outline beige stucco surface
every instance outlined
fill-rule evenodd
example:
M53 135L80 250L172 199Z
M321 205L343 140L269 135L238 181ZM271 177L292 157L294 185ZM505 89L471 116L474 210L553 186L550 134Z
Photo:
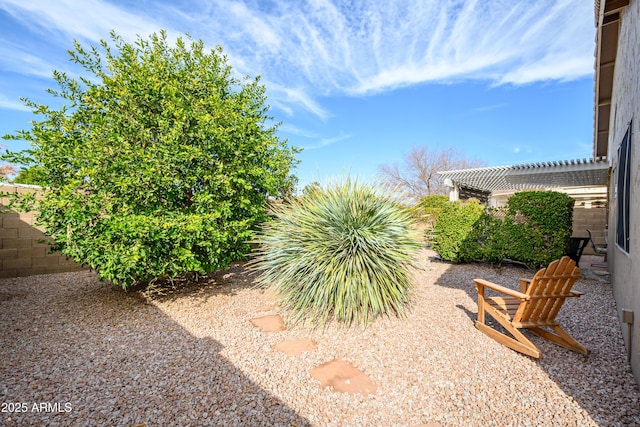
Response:
M623 13L621 19L617 58L615 67L611 114L609 141L609 157L612 161L611 198L609 221L609 246L608 259L619 317L622 309L633 310L635 319L630 337L627 326L622 324L623 335L627 346L631 345L631 362L635 377L640 383L640 229L637 222L640 217L640 155L638 145L640 135L640 1L632 0ZM630 232L630 246L628 254L615 244L615 231L617 227L617 208L616 177L619 157L618 149L631 122L632 126Z

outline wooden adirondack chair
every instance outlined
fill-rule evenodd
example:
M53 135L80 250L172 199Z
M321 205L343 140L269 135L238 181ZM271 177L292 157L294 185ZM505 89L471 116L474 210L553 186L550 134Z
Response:
M531 280L520 279L520 292L482 279L474 279L478 293L478 319L475 325L478 329L499 342L515 350L536 358L541 357L541 352L519 329L527 329L548 340L574 351L587 355L590 352L559 326L556 317L566 298L571 297L578 297L582 294L571 289L575 281L581 277L579 269L574 261L566 255L559 260L554 261L547 267L538 271ZM508 336L485 324L485 312L497 320L514 338ZM487 297L484 292L487 288L505 295L505 297ZM546 326L552 330L542 329Z

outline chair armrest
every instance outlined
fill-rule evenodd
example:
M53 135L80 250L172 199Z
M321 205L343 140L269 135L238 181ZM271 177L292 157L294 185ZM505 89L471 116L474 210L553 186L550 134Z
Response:
M522 279L521 277L520 282L520 292L525 293L527 289L531 283L532 280L530 279Z
M524 300L530 299L530 296L523 293L500 285L487 281L483 279L473 279L479 292L481 287L482 288L486 287L506 295Z

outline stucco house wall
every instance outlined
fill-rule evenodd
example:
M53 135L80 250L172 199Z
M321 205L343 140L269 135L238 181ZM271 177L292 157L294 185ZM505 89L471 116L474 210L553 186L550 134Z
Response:
M627 347L631 346L631 365L636 378L640 384L640 228L637 223L640 216L640 154L638 147L640 134L640 0L631 0L628 5L621 14L617 55L615 66L608 141L608 157L611 162L612 169L610 189L611 199L609 221L609 240L608 261L619 317L622 321L622 309L634 311L634 322L631 327L631 335L627 325L622 322L622 332ZM617 192L617 176L620 158L618 150L631 123L631 159L629 253L616 244L616 235L618 212L617 203L620 196Z

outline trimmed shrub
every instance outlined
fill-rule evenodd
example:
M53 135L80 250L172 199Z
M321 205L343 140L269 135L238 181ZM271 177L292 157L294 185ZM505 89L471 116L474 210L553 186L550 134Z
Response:
M562 192L518 192L510 198L505 208L483 210L475 210L462 204L451 204L444 208L436 225L437 234L434 248L445 260L461 262L480 261L499 263L506 259L518 261L533 267L544 266L568 253L568 248L572 229L573 199ZM478 206L472 202L471 206Z
M437 221L439 214L444 206L449 202L449 198L447 196L439 195L429 195L431 196L426 196L419 200L412 208L415 217L419 220L429 222L433 222Z
M349 324L356 323L364 325L380 315L403 315L410 298L410 284L406 267L413 262L415 253L419 245L410 233L411 217L408 209L402 208L379 188L348 179L324 189L317 186L310 189L304 197L276 207L274 220L265 224L252 266L260 272L258 283L274 288L282 300L284 307L290 310L291 323L303 322L324 323L331 319Z
M509 226L514 230L510 234L514 238L509 246L510 250L507 257L523 262L534 267L544 266L568 253L569 244L572 231L573 210L574 200L566 194L558 192L533 191L517 193L510 197L507 206L507 216L513 224ZM524 217L525 221L518 221L518 216Z
M435 225L442 209L449 201L448 196L438 195L430 195L424 197L411 207L411 211L415 219L420 222L420 224L424 226L423 234L424 242L427 247L432 247L435 233L434 228Z
M465 202L457 202L447 203L441 210L438 220L435 225L435 229L434 250L445 260L456 262L466 260L461 255L461 250L465 241L469 238L474 226L482 216L485 206L475 199L471 199ZM470 251L472 248L466 248L465 251Z

